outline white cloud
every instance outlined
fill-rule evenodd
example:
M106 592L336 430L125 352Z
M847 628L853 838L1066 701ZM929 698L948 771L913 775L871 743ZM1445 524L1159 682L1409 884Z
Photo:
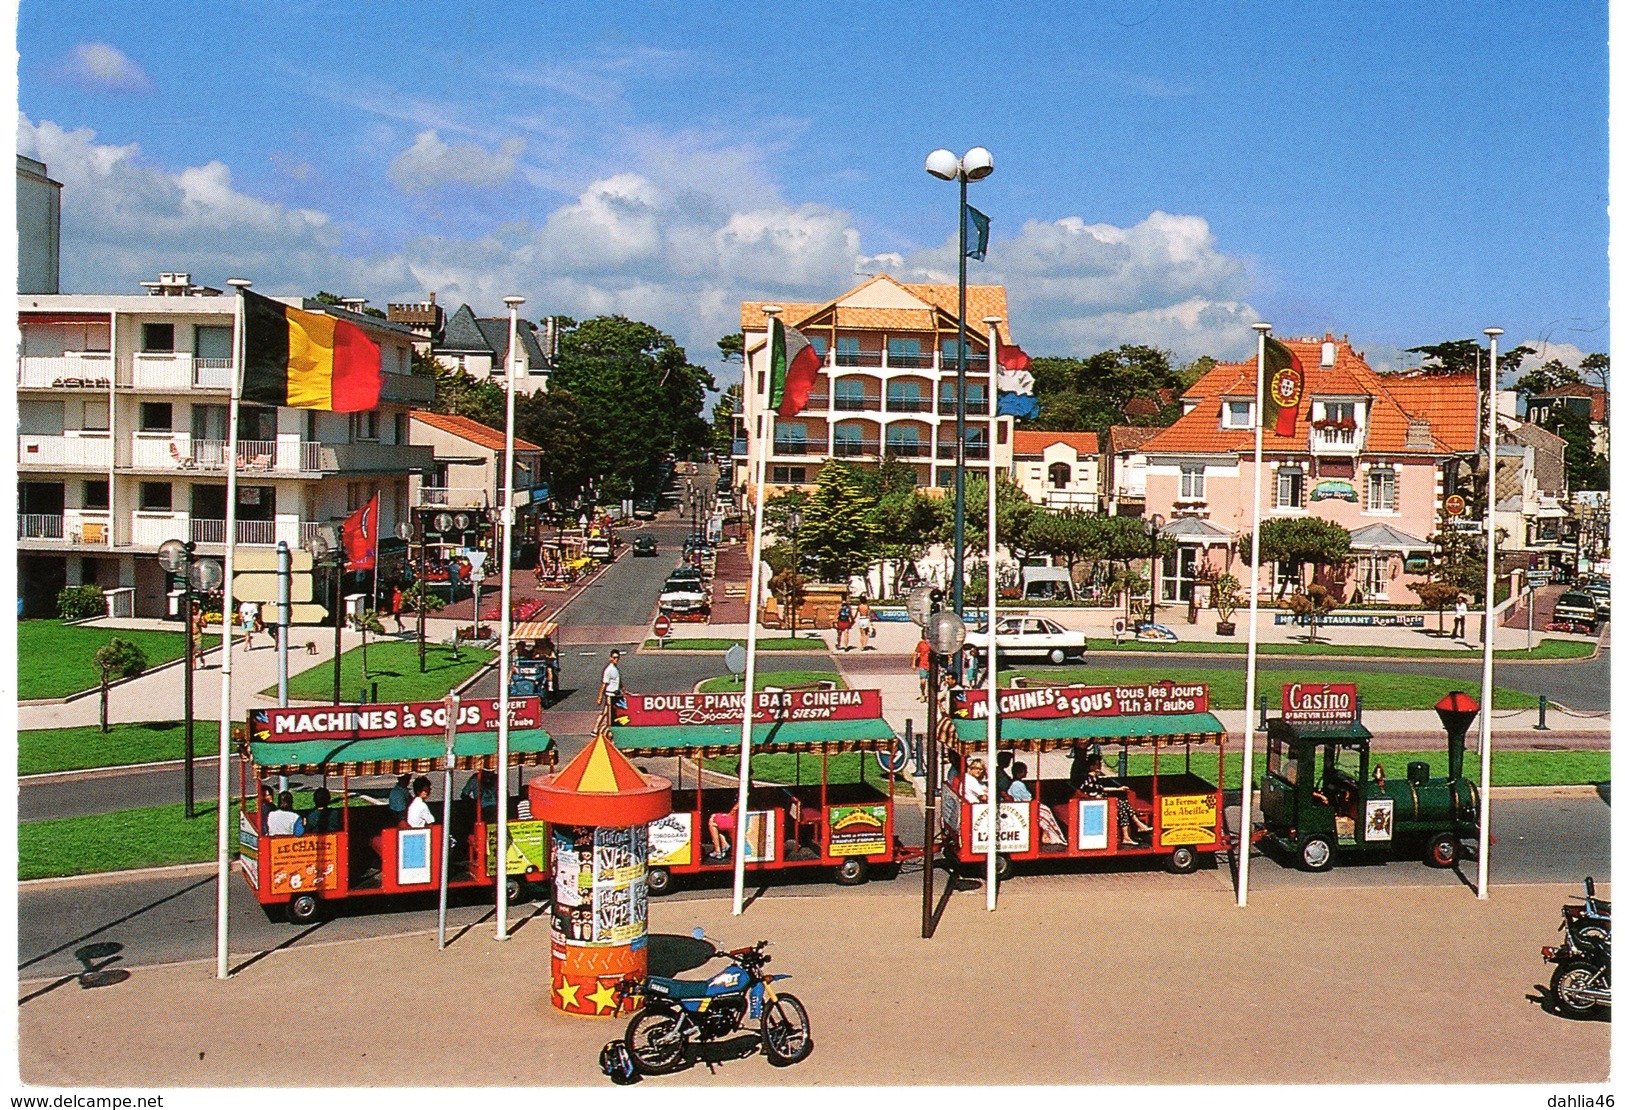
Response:
M55 71L58 78L93 90L122 93L140 93L151 91L152 82L142 68L117 48L105 42L94 41L77 44L58 64Z
M1526 346L1535 351L1535 355L1524 361L1523 369L1533 369L1555 360L1563 363L1572 369L1578 370L1581 362L1589 353L1573 343L1559 343L1546 340L1529 338L1522 341L1519 345Z
M395 158L388 170L389 179L404 192L414 193L449 185L462 185L486 189L500 187L514 176L518 159L525 146L524 140L514 137L504 139L495 150L488 150L474 143L447 144L434 129L418 133L411 147Z

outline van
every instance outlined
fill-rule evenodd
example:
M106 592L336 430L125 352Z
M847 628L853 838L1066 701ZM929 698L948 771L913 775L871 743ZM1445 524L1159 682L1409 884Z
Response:
M1037 600L1074 600L1075 596L1070 572L1067 568L1032 566L1022 567L1022 599L1030 601Z

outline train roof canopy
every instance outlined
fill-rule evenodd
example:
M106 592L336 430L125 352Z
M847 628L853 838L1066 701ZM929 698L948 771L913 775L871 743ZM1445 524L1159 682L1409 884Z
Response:
M1048 719L1000 718L999 739L1001 745L1028 751L1058 750L1089 742L1142 744L1203 743L1222 743L1225 733L1224 726L1211 712L1193 713L1065 717ZM955 719L948 742L961 749L986 745L987 721Z
M252 761L259 769L280 773L336 773L354 775L420 773L445 769L445 742L442 736L428 735L397 736L353 738L326 737L307 740L256 740L249 745ZM454 745L454 767L461 770L495 769L499 733L495 731L459 732ZM554 766L558 756L551 736L541 728L510 730L509 764Z

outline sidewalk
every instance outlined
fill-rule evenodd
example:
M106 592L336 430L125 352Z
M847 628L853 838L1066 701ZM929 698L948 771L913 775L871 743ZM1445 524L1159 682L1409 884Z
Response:
M650 901L650 952L655 971L693 976L693 962L676 958L695 924L726 946L771 938L774 964L809 1010L816 1048L805 1062L781 1071L756 1054L640 1082L644 1099L673 1087L1042 1084L1576 1084L1609 1078L1610 1024L1566 1020L1541 1010L1549 970L1538 954L1572 885L1501 886L1484 902L1463 886L1311 886L1254 890L1246 908L1237 908L1225 871L1183 876L1146 872L1091 876L1068 882L1016 881L1002 888L997 913L986 913L980 890L955 894L934 940L921 940L919 895L884 882L817 896L777 888L734 919L726 892L696 900ZM317 934L287 948L233 955L234 978L216 981L213 961L139 969L124 983L86 991L67 979L19 1008L19 1064L24 1082L65 1087L342 1086L474 1085L611 1089L596 1067L600 1046L624 1034L626 1019L564 1017L549 1006L549 934L546 913L520 906L511 940L496 942L488 918L437 952L433 933L323 945ZM275 1020L272 1015L317 1013L321 1048L313 1054L311 1020ZM405 996L415 1000L410 1021L399 1020Z

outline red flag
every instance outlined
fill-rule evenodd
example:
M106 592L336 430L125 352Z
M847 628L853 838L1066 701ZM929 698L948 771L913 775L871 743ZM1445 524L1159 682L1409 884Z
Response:
M999 343L997 360L1000 367L1009 373L1028 369L1032 359L1018 346Z
M350 571L367 571L375 569L377 560L379 495L375 493L368 503L349 517L343 525L342 536L346 565Z
M785 325L775 317L769 320L769 349L771 404L782 418L794 416L805 408L823 360L801 332Z

